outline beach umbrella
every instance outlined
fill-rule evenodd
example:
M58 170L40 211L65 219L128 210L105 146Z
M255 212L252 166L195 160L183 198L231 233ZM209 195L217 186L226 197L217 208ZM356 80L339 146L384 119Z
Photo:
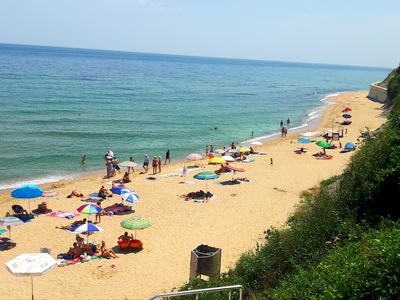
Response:
M349 107L345 107L342 111L343 112L348 112L353 110Z
M196 179L201 180L205 180L206 182L206 191L208 191L207 185L207 181L210 180L214 179L219 178L219 175L214 172L206 171L202 172L201 172L193 176Z
M9 232L9 238L11 238L11 226L15 226L22 225L24 222L18 218L14 217L6 217L1 219L0 220L0 226L2 226L7 227L7 228Z
M11 192L11 196L14 198L21 199L28 199L29 210L31 213L30 204L30 199L35 198L41 197L43 193L42 189L35 185L25 185L15 189Z
M218 164L225 163L225 160L223 158L219 157L214 157L210 159L209 158L208 163L213 164Z
M307 137L300 137L299 139L298 137L298 142L303 143L311 143L311 139Z
M49 199L51 198L58 197L59 194L56 191L52 190L47 190L42 193L42 197L47 198L48 198L49 206L50 204L50 203Z
M26 253L20 255L6 263L7 268L13 275L22 276L31 276L31 299L34 300L34 295L33 276L39 276L45 274L51 270L56 266L56 262L49 254L45 253Z
M230 165L226 166L227 171L228 170L233 171L232 177L232 181L233 181L235 172L245 172L245 169L243 168L238 167Z
M349 142L345 144L345 149L351 150L355 150L356 147L354 143L350 142Z
M119 195L121 194L121 190L126 188L122 186L117 186L110 189L112 190L110 190L113 194L117 194Z
M83 214L88 214L88 215L100 213L102 209L99 206L91 204L85 204L77 208L77 211Z
M253 145L258 146L264 145L260 142L258 141L254 141L249 144Z
M251 151L250 148L244 146L240 146L242 147L239 147L238 152L242 153L246 152L250 152Z
M138 230L142 230L150 227L151 225L151 223L146 219L140 216L135 216L120 222L121 227L125 229L134 230L135 232L135 240L136 238L136 231Z
M189 161L194 161L201 160L203 159L202 155L201 155L197 153L192 153L188 155L187 155L185 159Z
M139 195L133 191L130 190L125 188L121 190L121 194L120 194L122 199L133 204L138 202L139 200Z
M213 153L220 154L221 155L225 153L225 150L221 149L217 149L213 151Z
M138 166L138 164L132 161L123 161L125 162L121 162L119 165L122 167L127 167L134 168Z
M96 232L100 232L104 231L103 229L90 222L83 224L76 228L72 233L77 234L86 234L87 238L86 244L87 243L88 245L88 239L90 234L92 234Z
M328 148L332 146L331 144L325 141L317 141L316 144L317 145L324 148Z
M349 114L343 114L342 116L343 118L348 119L349 119L353 117Z
M221 157L223 158L221 159L223 159L227 162L232 162L236 161L235 158L231 157L233 156L226 155Z

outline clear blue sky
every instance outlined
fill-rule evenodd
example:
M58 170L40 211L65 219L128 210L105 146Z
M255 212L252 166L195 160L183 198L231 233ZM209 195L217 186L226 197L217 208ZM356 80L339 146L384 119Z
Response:
M400 0L394 0L263 0L0 0L0 43L8 43L46 45L161 53L274 60L396 67L400 61Z

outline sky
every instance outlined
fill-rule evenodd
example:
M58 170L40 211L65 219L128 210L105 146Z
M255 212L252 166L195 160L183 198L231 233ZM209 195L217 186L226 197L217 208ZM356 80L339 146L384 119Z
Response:
M371 66L396 67L400 61L400 1L396 0L257 0L0 0L0 43L26 44L157 53L236 58Z

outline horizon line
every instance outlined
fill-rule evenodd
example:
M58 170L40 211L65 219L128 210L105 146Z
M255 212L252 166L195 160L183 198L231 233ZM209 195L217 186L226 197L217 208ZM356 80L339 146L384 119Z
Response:
M305 64L327 66L357 67L362 68L383 69L388 70L392 70L396 67L382 66L375 66L359 65L327 63L319 62L308 62L284 60L271 60L265 59L247 58L233 57L211 56L180 54L169 53L147 52L127 50L111 49L87 48L64 46L44 45L32 44L14 43L0 42L0 45L28 46L35 47L43 47L64 49L79 50L97 51L112 52L116 52L134 54L147 54L154 55L177 56L181 57L202 58L228 60L248 61L261 62L291 63L298 64Z

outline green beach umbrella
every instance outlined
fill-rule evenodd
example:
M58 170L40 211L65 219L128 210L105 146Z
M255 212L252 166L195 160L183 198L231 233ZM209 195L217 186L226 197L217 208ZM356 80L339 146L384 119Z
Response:
M135 240L136 238L136 231L138 230L142 230L147 228L151 226L151 223L146 219L140 216L135 216L123 221L122 220L120 224L122 228L126 229L133 230L135 231Z
M328 148L332 146L331 144L325 141L317 141L316 144L317 145L324 148Z

